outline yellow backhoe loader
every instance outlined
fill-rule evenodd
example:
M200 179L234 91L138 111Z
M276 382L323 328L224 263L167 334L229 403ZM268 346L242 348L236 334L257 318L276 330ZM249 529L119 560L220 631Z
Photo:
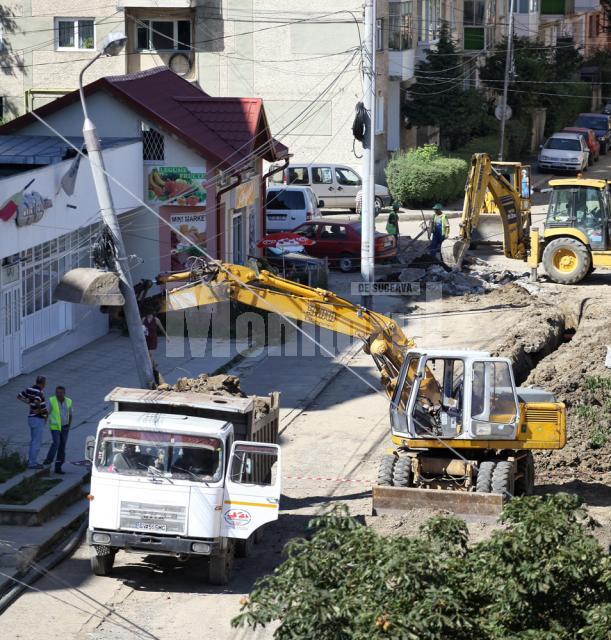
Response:
M479 223L482 211L498 211L503 229L503 252L506 257L527 262L535 270L542 262L549 279L562 284L576 284L598 267L611 267L611 199L608 181L577 178L553 180L549 182L550 201L543 232L531 228L530 200L526 198L528 192L515 176L528 168L517 163L493 163L486 154L475 154L472 159L467 183L459 236L445 241L441 250L444 263L459 269Z
M260 309L280 313L292 319L306 322L359 339L379 370L383 387L390 399L391 438L395 449L381 461L377 485L373 490L374 513L398 512L413 506L439 507L480 516L499 514L505 497L520 493L532 493L534 484L533 450L560 449L566 444L565 407L544 390L516 388L510 361L484 352L417 349L393 319L355 304L328 291L294 283L257 268L197 260L191 271L159 276L158 283L168 285L164 310L168 312L188 310L229 300Z

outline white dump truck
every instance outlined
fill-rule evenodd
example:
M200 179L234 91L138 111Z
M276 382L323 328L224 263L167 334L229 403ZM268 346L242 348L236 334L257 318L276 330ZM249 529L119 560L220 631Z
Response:
M96 575L110 575L117 550L153 555L168 555L183 559L198 555L209 557L209 581L214 584L228 584L234 556L246 556L260 536L264 525L278 518L280 491L280 449L277 443L279 410L278 393L265 397L240 397L209 395L202 393L115 388L105 399L114 402L114 411L99 422L96 436L87 439L87 456L92 462L89 525L86 539L92 549L91 566Z

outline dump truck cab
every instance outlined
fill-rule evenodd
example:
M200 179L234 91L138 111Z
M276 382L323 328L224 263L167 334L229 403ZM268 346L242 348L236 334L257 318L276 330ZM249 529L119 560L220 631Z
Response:
M551 193L541 246L543 263L547 273L554 282L569 284L577 283L595 268L611 266L611 200L607 180L579 179L550 180Z

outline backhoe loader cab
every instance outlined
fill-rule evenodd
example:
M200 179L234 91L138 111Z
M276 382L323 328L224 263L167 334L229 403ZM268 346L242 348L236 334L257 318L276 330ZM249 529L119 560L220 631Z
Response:
M549 181L552 189L544 230L542 260L545 269L550 278L556 282L567 284L577 283L596 267L611 267L611 201L608 182L604 180L567 179Z

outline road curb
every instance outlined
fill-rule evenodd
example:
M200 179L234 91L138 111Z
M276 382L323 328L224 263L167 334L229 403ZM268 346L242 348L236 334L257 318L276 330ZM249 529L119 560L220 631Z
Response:
M298 407L296 407L280 421L279 435L283 433L303 412L307 410L310 406L329 384L357 354L364 346L356 342L347 349L334 363L329 372L323 376Z

